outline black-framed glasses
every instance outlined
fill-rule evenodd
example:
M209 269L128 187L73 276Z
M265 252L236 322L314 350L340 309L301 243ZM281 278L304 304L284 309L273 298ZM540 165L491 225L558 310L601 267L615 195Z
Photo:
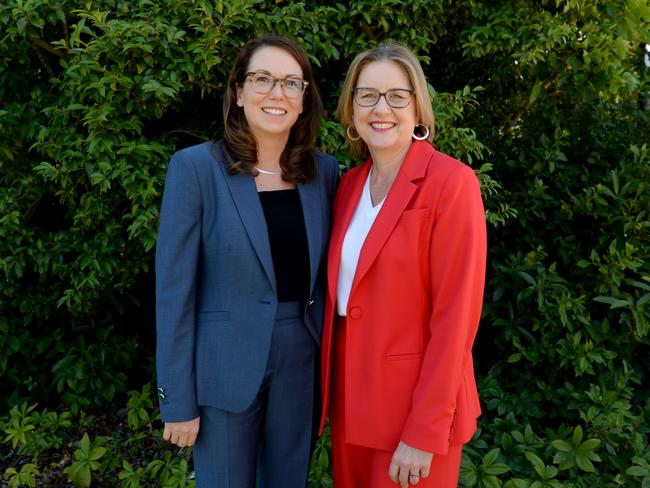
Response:
M377 89L364 87L358 87L353 90L354 98L357 104L363 107L374 107L383 95L387 104L393 108L403 108L409 105L411 98L415 93L414 91L406 89L391 89L384 92L379 92Z
M309 83L301 78L294 76L289 76L282 79L273 77L268 73L260 71L246 73L246 79L251 81L252 88L256 93L265 94L271 92L275 85L279 84L284 93L287 98L299 98L305 91Z

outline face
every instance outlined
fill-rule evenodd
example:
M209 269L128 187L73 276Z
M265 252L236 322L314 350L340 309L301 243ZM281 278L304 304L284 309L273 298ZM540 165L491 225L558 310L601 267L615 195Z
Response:
M409 104L403 108L393 108L387 102L383 95L374 107L362 107L353 99L353 124L359 135L367 145L374 160L380 152L386 153L404 153L410 145L413 131L417 123L416 104L415 97L411 96ZM382 93L392 89L403 89L414 90L404 69L394 62L381 60L372 62L362 68L356 84L356 88L373 88Z
M258 140L264 137L272 136L288 137L290 131L303 109L303 95L296 98L288 98L279 83L275 84L271 91L265 94L256 93L250 76L237 87L237 105L243 108L247 122L254 137ZM247 68L247 72L263 72L276 79L284 79L290 76L302 79L303 75L302 69L293 56L283 49L272 46L265 46L256 50L251 57Z

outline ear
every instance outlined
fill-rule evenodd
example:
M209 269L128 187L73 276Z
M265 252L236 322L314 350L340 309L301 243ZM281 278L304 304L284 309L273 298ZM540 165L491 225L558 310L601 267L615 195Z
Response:
M420 108L416 98L413 95L411 102L412 103L414 103L415 115L416 124L417 124L421 123L420 112Z
M238 85L236 86L237 102L237 106L242 107L243 107L243 99L242 88Z

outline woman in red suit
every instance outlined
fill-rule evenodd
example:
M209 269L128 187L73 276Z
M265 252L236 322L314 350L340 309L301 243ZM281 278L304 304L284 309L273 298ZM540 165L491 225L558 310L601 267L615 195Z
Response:
M336 196L328 264L329 277L322 352L323 427L328 410L331 422L335 488L392 488L398 485L441 488L457 486L462 447L473 435L480 410L473 369L472 347L480 317L485 274L486 246L485 218L478 181L470 167L432 148L434 119L423 70L412 52L399 44L387 43L356 56L346 76L337 114L347 135L353 157L367 160L344 175Z

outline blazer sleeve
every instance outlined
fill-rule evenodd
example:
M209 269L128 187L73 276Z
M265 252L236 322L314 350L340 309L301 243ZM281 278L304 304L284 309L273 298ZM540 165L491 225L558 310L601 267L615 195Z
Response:
M428 326L430 334L419 376L412 398L412 406L402 431L401 441L419 449L444 455L448 452L450 432L456 411L456 399L460 389L467 361L473 361L471 351L480 318L484 289L486 254L486 230L485 215L478 180L470 167L463 165L450 173L441 191L434 213L434 223L430 244L430 267L432 312Z
M162 420L166 422L191 420L199 416L196 395L194 363L195 315L198 262L200 250L202 205L199 180L191 161L178 152L171 158L166 179L160 214L160 222L156 247L156 310L157 344L156 358L158 394Z

